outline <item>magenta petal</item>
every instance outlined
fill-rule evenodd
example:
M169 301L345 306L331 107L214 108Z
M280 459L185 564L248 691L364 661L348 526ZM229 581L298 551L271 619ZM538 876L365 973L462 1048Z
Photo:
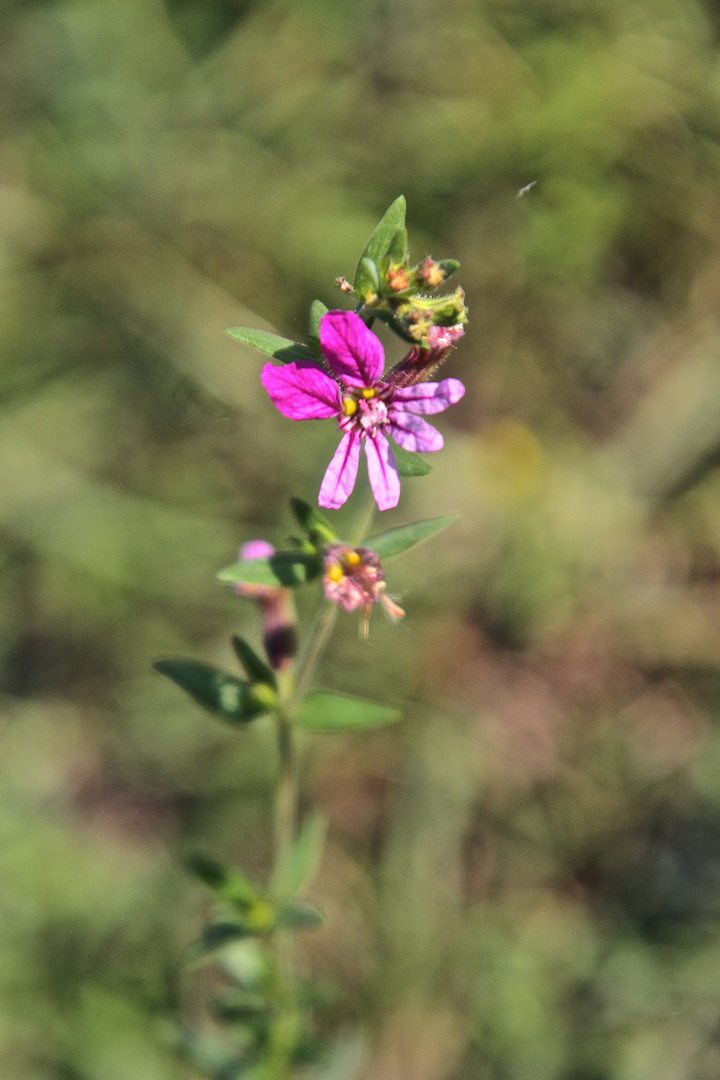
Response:
M339 415L341 411L339 387L332 378L312 363L293 362L281 367L268 363L262 369L261 380L274 404L282 414L294 420L317 419L328 418Z
M365 451L367 460L370 485L378 507L381 511L393 508L398 505L400 494L400 481L394 456L387 440L384 435L378 433L373 437L368 436L365 441Z
M457 379L449 378L437 383L421 383L396 390L393 394L392 401L394 408L416 414L430 414L440 412L444 410L461 399L466 391L464 385Z
M380 377L383 371L385 360L383 347L379 340L354 312L337 310L326 313L321 319L319 335L322 351L335 375L349 385L371 387Z
M410 413L391 410L389 417L389 434L400 446L409 451L416 452L433 452L442 449L444 444L442 435L421 417Z
M275 553L275 549L273 545L266 541L261 539L257 539L246 542L240 549L239 556L240 561L262 558L268 558Z
M324 475L318 499L319 505L325 508L337 509L344 504L353 490L357 475L360 451L360 436L354 432L348 432L342 439Z

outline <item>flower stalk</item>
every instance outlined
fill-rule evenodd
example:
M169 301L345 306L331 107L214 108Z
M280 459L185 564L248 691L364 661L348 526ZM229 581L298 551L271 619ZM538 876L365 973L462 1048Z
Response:
M323 921L320 913L301 899L323 852L324 826L311 816L299 821L298 726L313 731L356 730L395 722L401 714L395 707L311 687L340 611L360 611L364 636L372 606L380 602L394 620L405 614L387 594L384 561L452 524L455 514L424 520L376 534L363 546L376 510L395 508L400 498L400 476L421 476L432 470L417 454L441 450L444 438L424 417L444 410L464 396L464 385L455 378L427 381L463 334L466 317L462 289L447 297L429 297L416 291L436 288L459 267L452 259L409 266L403 197L392 204L361 255L353 286L343 280L340 287L362 300L356 311L329 311L317 300L312 307L308 340L304 346L264 332L238 328L229 333L277 360L264 366L261 379L278 411L294 420L334 419L342 438L321 483L318 505L335 510L345 503L355 487L361 449L367 458L369 488L347 539L338 537L330 520L303 500L293 498L291 506L305 536L292 538L289 550L279 551L262 539L242 546L238 562L218 575L242 598L254 602L260 615L263 656L239 636L231 642L247 678L223 672L202 661L163 660L155 666L216 717L238 729L262 716L270 716L275 728L278 766L273 798L273 850L268 885L258 885L238 870L201 855L189 861L194 873L213 891L221 912L202 944L211 959L219 955L217 942L255 942L257 963L252 971L230 973L246 1011L234 1017L236 1041L223 1064L205 1065L186 1048L196 1069L213 1077L253 1076L253 1080L289 1080L312 1046L306 1006L300 999L294 933ZM298 657L293 588L320 581L324 592ZM371 328L376 316L413 346L402 361L386 373L384 349Z

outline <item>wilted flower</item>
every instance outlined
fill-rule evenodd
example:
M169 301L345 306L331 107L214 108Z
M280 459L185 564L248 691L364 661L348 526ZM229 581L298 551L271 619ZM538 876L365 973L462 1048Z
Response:
M414 346L404 358L385 375L385 381L398 388L414 385L427 379L445 360L451 349L464 334L463 326L459 324L450 327L431 326L427 335L427 347Z
M279 411L294 420L337 418L343 437L323 479L318 500L322 507L340 508L354 489L358 469L361 443L365 444L370 484L380 511L392 508L399 502L400 482L395 460L387 435L408 451L432 452L443 448L443 436L420 415L440 412L462 398L465 388L460 381L452 378L436 383L398 385L382 377L385 359L381 342L354 312L334 311L324 315L320 324L319 338L327 372L311 362L292 362L281 368L268 363L262 370L262 382Z
M384 571L377 553L363 547L356 548L341 544L331 544L324 549L324 563L323 586L326 598L350 612L363 607L362 631L366 637L370 608L379 601L393 620L400 620L405 612L387 596Z
M294 606L290 590L279 586L263 585L248 583L236 583L235 589L239 596L257 601L261 609L262 621L263 644L270 664L275 670L281 670L288 666L297 652L297 642ZM274 546L263 540L253 540L242 546L239 552L239 561L243 561L271 557L275 552Z

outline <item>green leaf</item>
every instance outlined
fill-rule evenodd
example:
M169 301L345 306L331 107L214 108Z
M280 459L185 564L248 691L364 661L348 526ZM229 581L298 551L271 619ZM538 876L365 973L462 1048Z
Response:
M406 477L412 477L428 475L433 471L433 467L423 460L420 456L413 452L408 451L401 447L391 439L387 439L391 444L399 475Z
M310 814L302 822L289 854L286 864L281 868L279 876L281 894L289 898L296 898L309 886L319 867L324 850L327 831L327 820L320 814Z
M401 243L405 227L406 203L405 197L401 195L390 206L370 237L359 259L355 275L354 286L357 293L362 298L368 290L376 292L378 285L373 283L373 277L368 264L363 261L368 260L375 264L375 271L377 275L377 264ZM395 239L400 232L400 240ZM408 239L405 233L405 245ZM404 261L400 258L395 261Z
M215 952L231 942L248 936L247 932L241 923L225 919L213 922L204 928L200 942L193 951L199 953L200 956Z
M238 869L226 867L211 857L196 853L187 857L186 867L221 900L245 912L249 911L262 900L262 895L254 883Z
M240 1021L266 1015L271 1010L266 995L255 992L238 989L231 989L213 999L210 1005L212 1013L221 1020Z
M233 584L249 584L276 587L294 587L307 583L322 572L322 565L317 555L298 551L280 551L266 559L249 559L224 568L217 576L221 582Z
M296 719L297 725L307 730L322 731L337 731L356 730L380 727L393 723L400 719L401 713L395 708L347 695L326 691L317 691L306 695Z
M322 317L329 311L325 304L318 300L314 300L311 306L309 320L309 325L307 343L317 358L322 355L319 337L320 324Z
M404 226L397 229L393 236L387 252L388 258L390 263L405 265L408 254L408 236L406 228Z
M285 929L295 930L316 928L324 923L324 916L318 909L308 904L290 904L282 907L278 914L277 925Z
M337 535L327 519L321 512L305 502L297 498L291 498L291 505L292 510L299 523L312 542L319 547L338 541Z
M444 271L445 276L444 280L446 280L459 270L460 264L457 260L453 259L438 260L438 267Z
M381 560L392 557L425 540L453 524L460 516L457 512L436 518L423 520L393 529L369 538L364 542L366 547L377 553Z
M258 655L246 641L235 634L231 640L235 652L250 679L254 682L264 683L276 690L277 686L276 676L272 670Z
M317 364L316 356L311 348L274 334L264 331L239 327L227 329L226 333L231 337L266 354L271 356L283 363L289 363L293 361L303 361Z
M160 673L169 678L208 711L230 723L245 723L273 708L275 694L268 686L254 686L206 663L191 660L171 659L156 662L153 666Z
M368 293L378 294L380 287L380 279L378 269L376 263L371 259L367 257L363 257L360 261L356 274L355 289L359 297L364 300Z

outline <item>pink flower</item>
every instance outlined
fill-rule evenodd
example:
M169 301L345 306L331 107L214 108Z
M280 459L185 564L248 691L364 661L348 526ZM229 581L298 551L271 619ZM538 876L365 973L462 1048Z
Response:
M324 551L324 561L323 587L327 599L337 604L350 613L359 607L363 607L362 632L366 637L370 609L373 604L380 602L390 617L396 621L404 616L404 611L387 596L384 571L376 553L364 547L355 548L340 543L328 545Z
M268 363L262 370L262 382L279 411L294 420L336 418L343 436L323 479L318 499L320 506L336 509L343 505L354 488L359 464L360 448L364 442L371 487L379 509L384 510L397 506L401 483L387 435L408 451L430 452L443 448L443 436L422 418L422 414L430 414L442 411L462 398L465 386L457 379L446 379L438 383L420 383L399 387L382 378L386 358L380 341L354 312L332 311L323 316L320 326L320 343L327 371L310 362L293 362L281 367Z

